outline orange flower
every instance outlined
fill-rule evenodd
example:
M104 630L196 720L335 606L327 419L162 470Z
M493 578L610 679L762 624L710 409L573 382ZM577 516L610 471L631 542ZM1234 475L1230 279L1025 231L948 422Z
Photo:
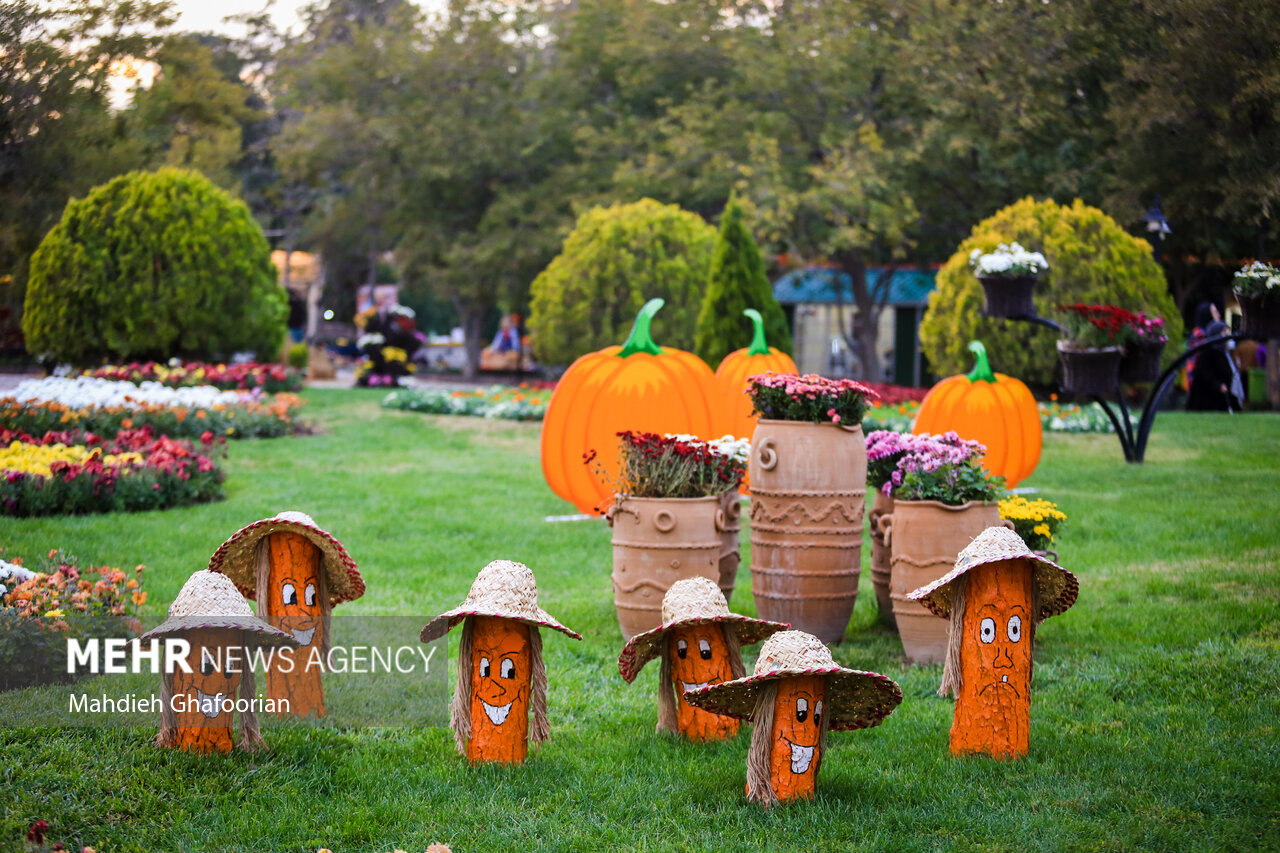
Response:
M133 422L131 418L126 418L121 421L121 427L124 429L131 429L133 426Z
M541 405L542 401L541 398L535 397L529 400L531 405Z
M133 603L137 606L142 606L145 602L147 598L147 591L136 591L131 596Z
M207 413L203 410L199 410L196 414L197 419L204 419L207 417Z
M1052 401L1056 402L1058 399L1058 395L1055 393L1051 393L1050 396L1051 401Z

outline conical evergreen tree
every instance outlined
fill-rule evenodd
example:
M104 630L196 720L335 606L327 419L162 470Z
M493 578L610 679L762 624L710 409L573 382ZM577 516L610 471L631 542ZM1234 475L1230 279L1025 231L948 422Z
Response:
M741 313L748 308L755 308L763 316L768 344L791 355L792 338L783 309L774 297L759 248L743 220L743 211L737 199L731 196L722 215L707 285L698 318L695 337L695 352L714 369L728 353L748 345L752 337L752 325Z

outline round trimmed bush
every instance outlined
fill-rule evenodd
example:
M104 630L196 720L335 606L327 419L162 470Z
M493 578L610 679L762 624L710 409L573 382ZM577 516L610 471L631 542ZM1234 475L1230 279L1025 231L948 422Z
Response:
M1051 329L1027 323L983 316L983 289L968 265L971 249L993 250L998 244L1017 242L1030 251L1042 251L1049 265L1034 293L1040 315L1052 318L1057 305L1075 303L1110 304L1163 317L1170 340L1182 337L1182 320L1148 242L1127 234L1113 218L1077 199L1071 206L1026 198L1005 208L978 224L940 271L920 328L921 347L937 376L965 373L971 365L968 343L976 339L984 341L993 369L1038 386L1052 386L1057 365L1056 334Z
M662 297L666 303L655 325L654 338L660 345L692 350L697 320L710 267L717 230L696 214L646 198L634 203L594 208L581 215L559 254L532 283L529 325L538 359L548 364L568 364L583 354L622 343L642 306L651 298Z
M254 351L274 361L286 334L287 298L271 262L269 245L245 204L233 198L197 172L163 169L125 174L68 203L58 224L51 229L33 255L22 324L30 353L76 364L87 364L105 359L222 358L238 351Z

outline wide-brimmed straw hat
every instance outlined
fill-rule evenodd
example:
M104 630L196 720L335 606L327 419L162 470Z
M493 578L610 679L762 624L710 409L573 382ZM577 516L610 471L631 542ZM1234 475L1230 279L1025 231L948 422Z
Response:
M423 629L420 636L423 642L429 642L442 636L468 616L491 616L511 619L538 627L547 627L581 640L581 635L563 625L539 607L536 581L532 571L522 563L506 560L496 560L485 566L478 574L465 600L461 605L434 618Z
M790 628L788 624L766 621L731 613L723 593L715 582L702 576L677 581L667 590L662 603L662 625L633 637L624 647L618 659L619 670L625 681L631 682L649 661L660 655L668 632L677 627L719 623L725 630L734 632L740 645L754 644L777 632Z
M211 556L208 569L226 574L248 598L256 598L257 545L262 538L276 532L293 532L304 536L322 551L322 565L331 606L358 598L364 594L365 584L354 561L340 542L320 527L304 512L288 511L246 526L227 539Z
M782 678L817 675L826 676L824 704L831 730L852 730L873 727L882 722L902 701L902 691L895 681L877 673L843 668L834 662L829 649L817 638L802 631L788 630L773 634L763 645L751 676L686 692L682 696L690 704L718 714L748 719L754 710L759 693L771 683Z
M1006 560L1023 559L1031 562L1039 607L1037 622L1059 614L1072 606L1078 597L1078 580L1071 572L1031 550L1017 533L1003 526L994 526L986 529L959 553L954 568L944 576L909 593L907 597L922 604L936 615L948 619L951 614L951 595L954 581L980 566Z
M251 645L299 645L290 634L271 626L254 615L247 601L226 575L207 570L199 570L192 574L170 606L166 620L158 626L142 635L142 640L167 636L186 631L208 628L226 628L243 630L254 635Z

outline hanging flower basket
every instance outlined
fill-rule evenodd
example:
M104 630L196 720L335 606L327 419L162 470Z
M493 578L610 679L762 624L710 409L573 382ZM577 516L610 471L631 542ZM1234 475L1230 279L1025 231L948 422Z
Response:
M1131 340L1124 345L1120 365L1120 381L1124 383L1143 383L1156 381L1161 370L1161 357L1166 344L1165 340L1153 341L1145 341Z
M1274 288L1259 293L1247 294L1235 291L1242 315L1240 334L1250 339L1261 341L1280 339L1280 288Z
M1119 373L1122 349L1118 346L1098 348L1074 348L1069 341L1059 340L1056 345L1063 368L1062 389L1072 394L1104 396L1116 393L1120 383Z
M1033 293L1037 278L1033 276L1020 276L1014 277L995 275L980 275L978 278L984 290L986 315L992 317L1010 317L1033 316L1035 312Z

